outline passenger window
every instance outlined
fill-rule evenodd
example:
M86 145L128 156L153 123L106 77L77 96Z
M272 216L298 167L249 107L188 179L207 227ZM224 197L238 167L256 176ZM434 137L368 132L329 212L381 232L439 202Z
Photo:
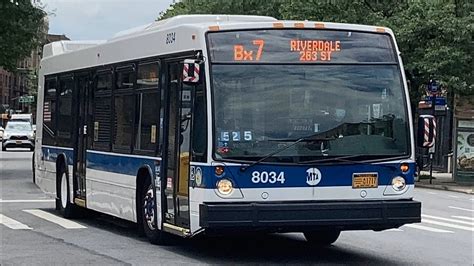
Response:
M159 71L160 66L158 62L151 62L149 63L139 64L137 72L137 114L135 126L135 145L134 149L139 153L144 152L154 155L159 141L160 131L159 119L160 113L156 111L160 110L160 108Z
M114 93L114 125L112 134L113 138L112 145L114 151L130 153L132 144L132 138L134 126L134 117L136 100L133 89L135 82L135 71L131 68L127 68L126 70L118 71L116 73L116 89Z
M55 145L56 129L56 121L55 117L56 109L56 96L57 82L56 78L47 78L45 82L45 88L43 110L43 126L42 143L45 145Z
M58 145L68 147L73 147L72 136L72 127L73 123L72 110L72 98L74 83L73 77L71 75L70 77L62 78L60 80L60 84L58 96L58 104L57 121L58 119L57 128L57 138Z
M93 137L92 148L96 150L108 151L110 150L111 136L111 113L112 107L111 103L112 79L112 74L109 70L108 72L98 74L96 80L96 84L94 92L94 112Z

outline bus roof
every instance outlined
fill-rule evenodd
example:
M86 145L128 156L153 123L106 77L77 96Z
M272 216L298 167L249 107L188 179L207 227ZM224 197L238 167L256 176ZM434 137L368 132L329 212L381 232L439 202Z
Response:
M389 28L354 24L331 23L308 21L281 21L272 17L264 16L224 15L181 15L134 28L117 33L110 40L90 41L62 41L50 43L44 46L43 51L42 69L44 75L80 69L149 57L195 50L202 50L205 46L204 33L211 31L246 29L279 28L332 29L386 33L393 35ZM169 33L175 33L175 40L171 43L166 43Z

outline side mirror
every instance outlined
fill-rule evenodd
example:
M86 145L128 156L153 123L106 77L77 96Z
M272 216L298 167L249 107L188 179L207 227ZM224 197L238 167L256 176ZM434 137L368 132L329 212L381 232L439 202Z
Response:
M435 144L436 132L436 120L434 116L430 115L420 115L418 119L417 143L417 146L423 148L430 148Z
M186 59L184 60L183 71L182 79L183 83L184 83L192 85L199 84L201 79L200 78L200 74L201 64L197 61L199 60L190 59Z

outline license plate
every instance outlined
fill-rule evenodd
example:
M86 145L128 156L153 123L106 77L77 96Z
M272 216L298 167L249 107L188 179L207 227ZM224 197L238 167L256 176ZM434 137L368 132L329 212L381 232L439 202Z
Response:
M22 144L22 141L21 140L17 140L16 143L17 144Z
M378 187L378 174L376 173L354 173L353 176L352 183L352 187L355 188L374 188Z

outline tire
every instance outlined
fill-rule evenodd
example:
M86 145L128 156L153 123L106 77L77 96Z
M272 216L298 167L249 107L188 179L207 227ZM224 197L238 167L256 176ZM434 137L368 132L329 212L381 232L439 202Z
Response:
M30 147L30 151L34 152L32 151L34 151L34 147Z
M304 232L304 235L308 243L312 245L319 246L328 246L334 243L338 238L340 234L340 230L330 230L326 231L316 231Z
M2 151L6 151L6 147L2 146Z
M69 184L68 176L65 170L64 166L62 166L58 174L58 178L59 178L57 187L57 191L56 208L59 212L64 218L73 218L77 217L78 213L77 206L70 203L70 199Z
M161 245L166 245L170 243L170 235L163 231L158 229L156 222L155 193L154 187L151 183L150 179L148 178L143 187L141 192L140 199L140 207L141 219L143 227L143 231L145 235L150 242L154 244Z

